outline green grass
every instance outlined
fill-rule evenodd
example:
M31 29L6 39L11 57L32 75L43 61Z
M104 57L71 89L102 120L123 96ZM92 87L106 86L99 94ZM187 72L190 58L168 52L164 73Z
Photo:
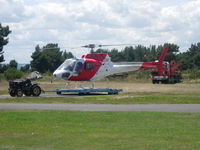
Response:
M0 112L0 150L27 150L31 149L38 150L60 150L64 149L71 150L131 150L135 149L138 150L168 150L172 149L174 150L178 149L185 150L198 150L200 146L200 114L180 113L165 113L143 112L81 112L59 111L45 111L41 112L35 111L10 112L4 111L6 112Z
M142 96L138 95L134 96L118 95L119 96L107 95L99 95L97 96L88 96L68 97L58 97L52 98L30 97L15 98L9 99L0 99L0 103L80 103L85 104L83 103L98 104L199 104L200 102L200 97L198 96L174 96L170 95L168 96L164 95L162 96L158 95L152 96L151 95L147 96Z
M121 88L124 90L118 95L103 95L89 96L85 96L58 98L39 98L35 97L31 98L25 97L21 98L5 99L0 99L0 103L5 102L11 103L14 102L37 103L83 103L106 104L153 104L151 103L158 104L173 104L177 103L182 104L186 103L187 104L200 103L200 84L173 84L175 85L169 84L170 85L163 84L155 85L148 83L141 83L121 82L110 82L108 87L115 88ZM41 82L40 85L43 89L47 90L51 90L63 87L65 83L57 82L52 83L46 82ZM0 82L0 94L8 94L8 87L7 82ZM97 82L96 84L98 88L104 87L108 84L104 82ZM75 83L71 83L72 89Z

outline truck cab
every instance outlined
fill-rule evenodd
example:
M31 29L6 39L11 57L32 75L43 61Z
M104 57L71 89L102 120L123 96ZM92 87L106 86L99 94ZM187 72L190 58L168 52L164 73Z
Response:
M157 65L157 67L151 70L151 74L152 82L153 84L158 83L162 83L169 84L167 83L173 84L181 82L182 76L181 78L181 73L180 73L176 71L175 70L179 67L176 63L175 61L171 61L170 63L166 61L162 61L164 62L160 65Z

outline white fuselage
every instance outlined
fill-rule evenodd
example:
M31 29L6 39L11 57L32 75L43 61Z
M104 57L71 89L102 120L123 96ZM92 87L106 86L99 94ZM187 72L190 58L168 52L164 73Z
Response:
M113 74L126 72L138 70L141 67L142 63L143 62L138 62L123 64L114 64L114 63L110 61L110 57L107 55L98 71L96 73L91 79L92 81L97 80L99 80L105 77Z

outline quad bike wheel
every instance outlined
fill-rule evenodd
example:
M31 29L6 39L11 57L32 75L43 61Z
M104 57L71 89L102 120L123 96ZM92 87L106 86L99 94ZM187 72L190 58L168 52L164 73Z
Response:
M9 93L11 97L15 97L16 95L16 94L14 90L10 90Z
M35 96L39 96L41 93L41 88L40 87L36 85L37 86L33 86L32 91L32 95Z
M16 95L18 97L22 97L23 95L23 94L22 90L17 90Z

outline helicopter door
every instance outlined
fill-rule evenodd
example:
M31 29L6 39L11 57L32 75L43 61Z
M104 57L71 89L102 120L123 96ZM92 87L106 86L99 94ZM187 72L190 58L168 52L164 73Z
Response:
M92 70L93 68L93 63L91 62L86 62L85 65L84 69L87 70Z
M79 76L81 71L82 71L82 69L83 63L81 61L77 61L73 72L73 76Z

